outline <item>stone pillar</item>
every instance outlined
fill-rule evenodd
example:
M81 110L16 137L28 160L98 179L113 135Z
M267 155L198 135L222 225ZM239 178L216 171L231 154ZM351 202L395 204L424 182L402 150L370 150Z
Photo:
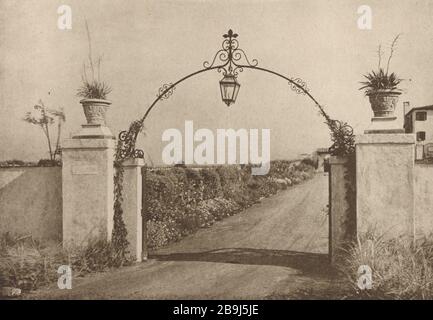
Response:
M357 225L358 233L363 233L370 230L387 238L394 238L403 235L414 236L414 180L415 136L410 134L377 133L356 136L356 170L357 192Z
M142 248L143 227L142 220L142 168L145 166L144 159L128 159L123 162L124 171L123 180L123 201L122 205L124 222L127 230L127 239L129 243L129 251L139 262L147 258L147 250Z
M103 238L110 241L113 227L114 177L114 167L113 169L115 141L106 126L98 126L104 129L104 134L95 134L95 125L88 129L92 131L86 134L86 125L82 125L83 129L80 134L64 141L62 145L62 183L63 205L63 246L78 245L85 245L90 238Z
M349 200L347 196L348 188L348 183L347 178L348 170L346 166L349 160L344 157L338 157L332 156L329 160L330 169L329 172L329 256L332 265L337 263L347 247L356 237L356 212L352 209L353 213L349 211L350 207Z

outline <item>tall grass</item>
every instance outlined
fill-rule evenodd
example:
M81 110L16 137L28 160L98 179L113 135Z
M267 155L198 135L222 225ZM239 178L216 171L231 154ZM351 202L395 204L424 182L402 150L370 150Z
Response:
M71 248L67 250L63 249L61 245L47 245L37 241L30 237L17 237L8 233L5 233L0 236L0 287L5 286L10 286L19 288L25 291L33 290L42 286L57 282L59 275L57 271L60 265L68 265L72 268L73 276L78 277L91 272L104 271L116 267L130 263L130 261L121 260L109 241L95 239L91 240L84 246Z
M341 267L343 271L348 277L350 282L353 286L354 294L360 298L383 299L433 299L433 237L429 236L415 242L410 239L402 238L388 240L373 233L367 233L359 238L357 243L352 246L348 251L347 258ZM362 290L356 285L359 277L358 268L362 265L368 265L372 270L372 288L368 290Z

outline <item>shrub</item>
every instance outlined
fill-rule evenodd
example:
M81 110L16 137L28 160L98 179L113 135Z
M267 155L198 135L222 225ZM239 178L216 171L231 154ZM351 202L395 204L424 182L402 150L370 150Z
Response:
M155 248L164 246L171 242L177 241L182 237L177 227L175 222L173 220L169 220L159 221L149 220L147 223L147 230L148 240L147 244L149 248Z
M207 168L205 169L201 169L200 173L203 179L204 186L203 195L203 199L211 199L222 195L222 189L220 177L216 170L211 168Z
M301 160L301 163L308 166L315 168L317 167L317 162L315 161L311 158L305 158Z
M146 180L144 194L147 206L146 211L148 234L148 247L157 248L179 239L196 231L200 228L207 227L217 221L234 214L251 205L258 202L261 198L267 197L293 184L293 182L298 183L312 176L315 170L309 162L298 163L290 161L281 160L272 162L270 173L266 176L251 176L251 166L247 165L239 166L235 165L211 167L197 169L179 166L167 169L150 169L146 174Z

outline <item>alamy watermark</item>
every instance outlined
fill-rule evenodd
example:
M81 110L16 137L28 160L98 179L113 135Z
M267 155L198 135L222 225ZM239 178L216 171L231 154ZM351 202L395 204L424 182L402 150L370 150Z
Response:
M62 265L58 268L57 273L61 276L59 276L57 284L58 284L58 288L62 290L67 289L72 289L72 268L68 265Z
M58 29L63 30L71 30L72 28L72 10L70 6L68 5L62 5L57 8L57 12L59 16L57 21L57 25Z
M372 289L372 270L370 266L366 265L360 265L358 269L358 278L357 285L360 290L368 290Z
M169 142L164 148L162 152L162 160L165 165L172 165L182 163L189 165L192 164L204 165L225 164L252 164L252 175L265 175L269 172L270 166L270 129L261 129L259 135L259 129L216 129L216 137L211 129L202 128L194 131L193 121L185 121L184 137L179 129L173 128L165 130L162 135L162 142Z
M362 5L358 7L357 12L359 16L357 20L357 25L360 30L371 30L372 28L372 10L370 6L368 5Z

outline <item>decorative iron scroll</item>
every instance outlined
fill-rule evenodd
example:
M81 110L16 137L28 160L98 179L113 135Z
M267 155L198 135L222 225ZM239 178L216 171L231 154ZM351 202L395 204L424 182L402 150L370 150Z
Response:
M135 149L135 145L138 133L142 130L143 126L143 122L141 120L137 120L132 122L128 130L129 131L121 131L118 136L118 145L116 155L116 160L122 160L128 158L144 158L144 152L139 149Z
M161 87L159 88L158 92L157 97L160 97L161 100L166 99L167 99L174 93L175 87L172 83L168 83L170 84L165 84Z
M223 73L223 75L232 75L237 76L238 72L242 72L244 66L254 67L258 65L258 61L254 59L250 62L246 54L243 49L239 48L239 43L237 39L235 39L239 36L230 29L227 33L223 35L222 49L218 50L211 63L208 61L203 62L203 67L207 69L217 67L217 71Z
M298 94L306 94L309 90L305 81L300 78L290 78L291 82L289 82L289 85L292 90Z

